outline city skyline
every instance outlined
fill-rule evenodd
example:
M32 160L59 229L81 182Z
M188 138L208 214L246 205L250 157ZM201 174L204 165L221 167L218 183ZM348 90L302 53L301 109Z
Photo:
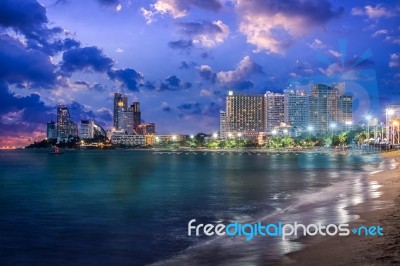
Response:
M290 6L278 1L229 1L209 0L200 2L191 0L123 1L62 1L50 0L40 1L28 0L24 1L1 1L0 7L2 11L0 45L0 146L22 146L45 137L47 122L56 117L55 109L61 104L69 106L73 122L91 118L107 129L113 126L113 99L115 90L124 94L135 101L141 102L141 111L146 114L146 122L155 122L161 133L215 132L219 127L219 111L225 109L225 98L229 90L258 94L268 91L280 93L287 89L308 87L314 81L331 85L335 82L346 81L346 92L355 92L355 121L370 113L382 119L386 106L400 102L398 91L400 72L400 26L398 22L399 4L386 1L367 3L363 1L293 1ZM364 77L374 79L369 84Z

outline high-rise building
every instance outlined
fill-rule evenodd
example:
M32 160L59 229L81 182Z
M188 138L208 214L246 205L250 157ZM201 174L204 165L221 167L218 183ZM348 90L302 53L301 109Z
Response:
M291 126L292 135L296 136L301 134L306 131L310 123L309 118L309 97L305 91L291 90L286 90L284 96L284 120L286 124Z
M265 132L265 103L263 95L236 95L230 90L226 98L226 130L227 134L231 133L241 133L245 134L249 133Z
M119 120L118 122L120 112L127 111L128 107L127 101L128 103L127 97L126 97L119 93L115 93L114 96L114 113L113 120L113 127L117 130L119 130Z
M47 123L47 139L57 139L57 132L56 123L53 121L51 121Z
M353 97L350 95L340 95L338 99L338 121L337 119L339 130L347 130L350 128L353 123Z
M94 127L94 122L89 120L82 120L80 126L80 133L79 135L81 139L92 139L94 136L94 132L93 125Z
M71 120L69 111L67 107L63 106L59 106L57 110L57 138L59 141L62 140L66 140L71 136L78 136L77 127L77 125Z
M284 122L285 116L284 101L285 99L284 94L275 93L271 92L266 92L265 96L266 108L266 130L269 134L270 133L274 130L274 128L278 127Z
M136 130L141 123L141 118L140 103L138 102L133 102L133 103L130 108L132 109L133 115L133 129Z
M339 92L337 88L323 84L315 84L311 86L311 88L309 101L310 105L310 122L315 132L320 133L326 133L336 129L337 125L338 117L338 102Z
M226 138L227 137L226 134L226 112L224 111L220 111L219 121L220 123L219 137L222 139Z
M137 134L143 135L150 134L155 134L156 132L155 127L155 123L146 123L138 125L137 130Z
M126 109L128 110L122 110L118 111L118 130L122 130L125 131L126 134L133 134L134 126L133 127L134 119L134 114L131 108Z

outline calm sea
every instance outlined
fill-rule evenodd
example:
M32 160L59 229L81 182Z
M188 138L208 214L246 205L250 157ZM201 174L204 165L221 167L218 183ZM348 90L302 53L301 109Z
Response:
M193 218L199 223L275 221L296 221L304 223L340 223L355 218L344 208L357 204L377 195L373 187L366 179L366 173L387 167L375 155L363 156L358 154L308 153L299 154L277 153L273 154L204 152L158 153L151 151L118 150L98 151L67 151L61 156L48 155L47 151L22 150L0 152L0 260L2 265L143 265L147 264L174 265L195 265L199 264L240 265L246 264L257 265L276 262L283 254L300 248L296 241L283 241L278 238L257 237L250 241L240 237L196 237L187 235L187 224Z

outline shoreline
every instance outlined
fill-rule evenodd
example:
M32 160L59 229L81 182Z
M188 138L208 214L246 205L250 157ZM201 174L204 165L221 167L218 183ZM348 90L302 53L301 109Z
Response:
M307 237L297 240L304 245L303 249L293 252L284 255L281 264L286 265L352 265L367 265L400 264L400 170L398 165L393 169L389 169L379 172L370 174L367 178L369 183L380 186L377 191L380 192L380 196L354 206L350 206L348 210L359 217L358 219L349 222L350 228L364 225L366 226L379 225L384 228L384 236L379 237L350 235L345 237L313 238ZM400 154L395 152L391 153L389 152L382 156L387 160L394 160L400 164Z

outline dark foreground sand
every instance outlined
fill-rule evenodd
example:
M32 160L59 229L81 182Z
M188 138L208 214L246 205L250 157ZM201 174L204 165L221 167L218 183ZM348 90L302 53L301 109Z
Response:
M380 197L361 204L350 209L361 217L355 221L350 223L350 229L354 226L363 225L370 226L375 225L379 225L384 228L384 236L379 237L350 235L345 237L318 238L305 238L301 242L305 244L306 248L300 251L291 253L286 256L282 263L285 265L400 265L400 169L397 168L368 176L370 181L377 181L382 187L378 190L383 193ZM387 159L395 159L400 163L400 155L396 154L386 154ZM366 209L371 211L365 212Z

